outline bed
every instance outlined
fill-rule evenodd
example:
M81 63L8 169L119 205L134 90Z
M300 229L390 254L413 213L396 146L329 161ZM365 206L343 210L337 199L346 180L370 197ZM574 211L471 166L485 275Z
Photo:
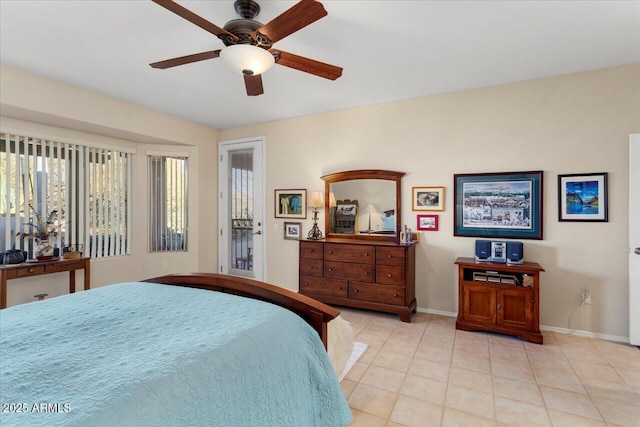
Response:
M351 414L326 351L329 323L339 315L338 311L317 301L279 287L247 279L215 274L185 274L165 276L144 281L117 284L0 310L0 425L5 426L44 425L111 426L123 425L168 426L325 426L344 426L352 420Z

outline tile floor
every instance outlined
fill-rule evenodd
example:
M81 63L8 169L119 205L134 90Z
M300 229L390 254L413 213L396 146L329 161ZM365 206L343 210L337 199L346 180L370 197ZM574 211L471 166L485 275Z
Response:
M543 331L545 345L531 344L520 339L491 333L456 331L454 318L421 313L414 314L411 324L403 323L394 315L341 308L342 316L352 323L357 341L370 345L341 383L354 416L351 427L506 426L640 426L640 350L634 346Z

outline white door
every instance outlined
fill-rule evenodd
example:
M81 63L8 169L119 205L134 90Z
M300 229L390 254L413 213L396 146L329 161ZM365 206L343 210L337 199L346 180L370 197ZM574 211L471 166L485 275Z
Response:
M640 225L638 222L638 212L640 212L640 134L630 134L629 153L629 335L630 343L635 345L640 346Z
M224 141L219 143L219 223L219 264L221 273L243 276L264 281L265 248L264 229L264 182L264 137L238 140Z

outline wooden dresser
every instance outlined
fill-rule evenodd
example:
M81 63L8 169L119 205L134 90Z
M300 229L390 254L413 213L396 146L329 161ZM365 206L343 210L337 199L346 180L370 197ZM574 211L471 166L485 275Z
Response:
M415 287L415 244L401 245L392 242L330 238L319 241L300 241L299 276L299 292L328 304L332 304L392 313L396 313L403 322L411 322L411 313L416 310Z

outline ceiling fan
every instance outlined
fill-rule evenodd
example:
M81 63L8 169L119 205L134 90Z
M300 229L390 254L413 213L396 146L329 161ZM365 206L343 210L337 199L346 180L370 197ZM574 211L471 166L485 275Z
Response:
M342 75L342 68L273 48L273 44L295 32L324 17L327 13L322 4L314 0L302 0L269 22L265 26L253 19L260 11L259 5L254 0L235 0L234 5L235 10L242 18L229 21L221 28L171 0L151 0L154 2L218 37L226 47L222 49L203 52L156 62L149 64L154 68L163 69L219 57L243 75L248 96L254 96L264 94L261 74L271 67L274 63L332 80L336 79Z

